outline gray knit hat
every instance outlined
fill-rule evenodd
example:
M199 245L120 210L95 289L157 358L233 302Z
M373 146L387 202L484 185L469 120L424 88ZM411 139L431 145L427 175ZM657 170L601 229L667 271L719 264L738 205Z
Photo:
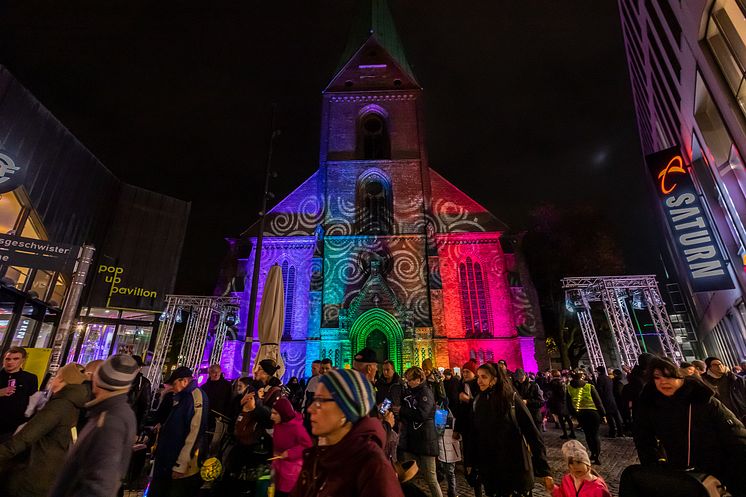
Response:
M367 416L371 411L375 405L375 394L372 386L365 376L354 370L346 370L333 370L326 374L320 377L320 383L324 385L344 414L347 419L353 423L357 422L361 418Z
M131 355L116 354L109 357L96 371L94 375L94 381L97 386L103 389L113 391L125 389L129 389L139 370L139 366L136 361Z

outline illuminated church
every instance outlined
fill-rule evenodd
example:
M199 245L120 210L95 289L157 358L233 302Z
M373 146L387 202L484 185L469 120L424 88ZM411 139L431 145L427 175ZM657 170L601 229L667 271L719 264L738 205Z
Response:
M359 30L353 30L338 70L323 92L319 170L267 213L261 256L258 309L265 278L271 265L281 265L286 295L286 317L281 349L287 368L286 377L309 375L311 360L329 357L338 368L351 364L354 353L366 346L376 349L379 359L390 358L400 371L431 356L438 367L459 367L470 358L480 361L507 359L510 368L522 367L536 371L536 350L544 337L536 295L519 250L520 236L506 236L507 226L431 168L424 147L423 92L406 59L384 0L373 0L359 17ZM257 223L243 240L230 240L233 271L247 278L234 294L249 302ZM226 345L223 363L240 370L240 351ZM248 309L244 307L241 325L245 326ZM238 246L250 247L243 255Z

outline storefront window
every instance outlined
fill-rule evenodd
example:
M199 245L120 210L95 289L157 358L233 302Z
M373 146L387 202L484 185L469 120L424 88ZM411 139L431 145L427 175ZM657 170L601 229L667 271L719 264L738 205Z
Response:
M21 236L26 238L41 239L47 239L44 235L43 231L37 223L31 216L26 221L23 228Z
M704 157L714 178L718 193L718 201L722 206L727 215L729 227L738 244L738 255L743 256L746 243L746 230L743 216L746 216L746 173L742 159L721 119L710 93L699 72L697 76L695 106L695 120L705 142Z
M75 361L75 353L85 330L85 325L81 322L77 322L73 329L72 339L66 363L73 362Z
M14 266L10 266L7 270L5 277L8 282L14 286L17 290L23 290L23 289L28 278L30 272L30 268L25 268Z
M91 308L89 311L88 316L95 317L113 319L117 319L119 315L119 310L100 308Z
M116 325L108 325L97 323L91 323L86 328L85 336L77 362L81 364L85 364L91 361L99 359L104 359L109 355L109 351L116 329Z
M67 283L65 279L62 275L58 275L53 289L52 294L49 300L50 305L57 307L61 307L63 306L66 293L67 289ZM82 311L80 315L85 315Z
M122 311L122 315L121 318L127 320L133 320L151 322L155 320L155 314L150 312L142 311Z
M41 325L39 333L33 347L40 348L50 347L50 338L52 335L54 328L54 323L50 322L45 322Z
M114 353L145 356L150 340L152 332L152 327L146 327L125 325L120 327L117 336Z
M15 334L10 345L15 346L29 347L32 334L37 324L37 320L27 316L22 316L19 320L15 330Z
M746 19L743 12L734 0L717 0L712 8L707 28L706 39L711 50L731 91L738 101L742 111L746 114L746 84L744 84L744 74L746 70L746 46L744 42L746 38Z
M14 304L11 302L5 302L0 305L0 343L3 343L4 338L7 332L9 324L13 314Z
M0 233L7 234L12 231L15 227L22 210L22 207L15 194L11 192L0 195Z
M59 316L58 312L50 309L46 309L45 314L39 329L36 339L34 343L34 347L40 348L51 347L51 339L54 333L54 330Z
M44 300L49 290L49 287L52 279L53 273L48 271L37 270L30 288L30 293L33 292L38 299Z

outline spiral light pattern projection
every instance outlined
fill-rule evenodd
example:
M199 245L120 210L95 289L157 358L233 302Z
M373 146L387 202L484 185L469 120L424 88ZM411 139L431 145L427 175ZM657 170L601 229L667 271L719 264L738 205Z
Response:
M387 334L390 340L396 340L396 361L406 362L431 357L445 367L463 364L470 356L504 358L520 363L521 346L517 335L532 336L542 333L538 305L522 285L511 287L507 280L506 256L501 249L500 236L508 228L480 205L431 169L423 174L431 182L427 189L411 182L420 180L421 172L418 161L398 161L394 164L382 162L374 169L391 178L393 221L389 235L362 235L357 233L356 178L363 177L373 166L356 163L336 163L320 169L267 214L259 280L258 309L265 278L271 264L286 262L295 267L297 278L290 340L283 341L281 348L287 368L286 377L308 375L311 361L327 355L340 365L350 360L350 349L361 344L349 342L348 332L364 330L355 320L376 309L397 322L402 334ZM480 263L489 286L490 316L494 339L465 339L457 267L467 256ZM425 334L403 354L402 341L415 329ZM240 262L249 276L253 265L253 254ZM248 276L243 297L248 302L251 284ZM369 319L371 326L381 328L381 320ZM436 340L447 340L447 344L436 344ZM388 320L386 329L395 329Z
M424 252L424 236L410 235L404 236L373 237L369 236L341 237L327 237L325 241L324 258L324 328L334 325L340 307L348 307L369 277L371 256L382 259L381 271L386 282L401 303L412 312L416 326L430 326L430 309L427 288L427 276Z

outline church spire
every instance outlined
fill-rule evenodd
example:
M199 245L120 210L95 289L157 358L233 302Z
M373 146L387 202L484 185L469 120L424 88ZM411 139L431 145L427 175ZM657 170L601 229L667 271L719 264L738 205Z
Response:
M388 55L398 67L398 69L416 84L416 79L407 60L390 11L387 0L358 0L357 12L351 27L346 46L343 52L333 80L338 76L365 45L374 42L384 49Z

